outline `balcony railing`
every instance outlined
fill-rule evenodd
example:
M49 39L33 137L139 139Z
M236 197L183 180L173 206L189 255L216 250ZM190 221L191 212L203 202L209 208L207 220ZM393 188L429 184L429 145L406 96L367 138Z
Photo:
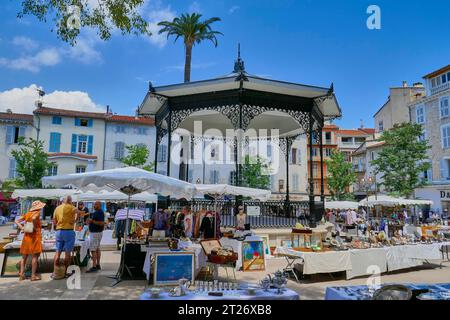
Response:
M442 84L441 85L434 88L432 88L430 89L430 93L433 95L445 90L450 89L450 82L446 82L448 83Z

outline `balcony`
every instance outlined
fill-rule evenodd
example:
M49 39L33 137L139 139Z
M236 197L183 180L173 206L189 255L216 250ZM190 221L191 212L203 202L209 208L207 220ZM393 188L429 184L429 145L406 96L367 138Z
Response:
M446 82L445 84L441 84L440 86L436 86L436 87L430 89L431 96L432 95L434 95L440 92L450 89L450 82Z

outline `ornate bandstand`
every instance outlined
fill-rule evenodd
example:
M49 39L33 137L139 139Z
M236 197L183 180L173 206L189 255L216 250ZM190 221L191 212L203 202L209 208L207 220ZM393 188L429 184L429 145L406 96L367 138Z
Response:
M319 143L321 170L323 171L323 164L322 130L325 121L341 117L341 111L335 96L332 84L327 88L280 81L254 76L247 73L239 53L232 73L222 77L200 81L154 87L151 83L143 102L139 108L139 115L154 116L156 127L156 140L155 159L163 137L167 135L168 154L167 173L170 177L172 135L177 128L191 133L191 139L196 139L195 121L201 121L203 133L211 129L218 130L226 137L226 131L231 129L237 132L245 132L251 129L268 132L277 128L278 136L258 137L278 142L288 164L289 153L294 140L301 135L307 135L309 151L309 184L308 188L310 220L312 224L320 219L323 213L324 193L323 172L320 187L320 201L314 197L313 144ZM242 149L249 140L237 134L233 139L232 144L235 150L236 184L240 186L242 182L241 165L238 157L242 155ZM286 192L285 205L289 208L289 165L286 165Z

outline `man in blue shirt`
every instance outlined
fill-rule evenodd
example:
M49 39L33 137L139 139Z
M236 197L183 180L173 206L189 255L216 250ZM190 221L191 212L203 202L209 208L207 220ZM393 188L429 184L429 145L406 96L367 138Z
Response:
M86 221L89 226L90 240L89 246L92 257L93 265L87 272L95 272L101 270L100 263L101 252L100 249L100 245L104 228L104 224L105 216L103 211L101 208L101 202L97 201L94 205L94 211Z

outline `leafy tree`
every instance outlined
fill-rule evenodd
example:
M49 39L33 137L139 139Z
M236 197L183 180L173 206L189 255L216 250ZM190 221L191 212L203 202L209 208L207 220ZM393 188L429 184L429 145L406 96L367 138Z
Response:
M328 171L327 182L328 188L330 191L333 200L345 200L349 198L347 191L350 185L356 181L356 176L354 172L351 164L345 160L345 153L337 151L333 151L329 160L326 161L327 171Z
M423 133L423 129L421 125L413 123L403 123L388 131L384 131L379 140L384 142L383 148L376 159L371 162L375 169L375 173L382 173L382 184L389 193L407 197L411 196L415 188L423 187L427 183L420 178L420 174L429 169L431 165L427 160L427 151L430 147L427 141L419 138Z
M148 171L153 172L154 170L154 163L147 165L146 164L149 156L149 152L146 146L138 144L139 145L127 145L126 148L129 154L120 161L127 166L132 166L141 168Z
M29 15L35 16L40 22L45 22L50 18L53 22L58 38L73 45L76 43L76 39L80 32L82 27L87 27L96 29L99 36L102 40L106 40L110 39L113 28L120 30L122 34L141 34L152 35L148 30L148 23L141 15L139 10L146 0L99 0L94 2L90 0L22 0L22 8L18 15L19 18Z
M27 140L22 137L19 141L19 148L10 152L15 159L16 163L16 171L18 176L15 181L18 186L26 188L41 188L41 178L47 175L48 170L51 166L47 154L44 150L43 146L44 142L43 141L30 138Z
M222 19L215 17L200 22L202 15L197 13L193 13L191 14L183 14L179 17L174 18L173 21L163 21L157 24L163 27L159 32L160 34L167 33L167 37L171 36L175 36L175 41L182 37L184 41L185 49L185 59L184 82L190 82L192 50L193 46L200 43L204 40L210 40L217 47L218 43L216 35L221 34L220 32L212 30L211 24Z
M246 155L243 163L241 169L242 181L242 185L246 187L262 189L270 189L270 171L269 166L264 159L258 156L254 157L250 157L249 155Z

